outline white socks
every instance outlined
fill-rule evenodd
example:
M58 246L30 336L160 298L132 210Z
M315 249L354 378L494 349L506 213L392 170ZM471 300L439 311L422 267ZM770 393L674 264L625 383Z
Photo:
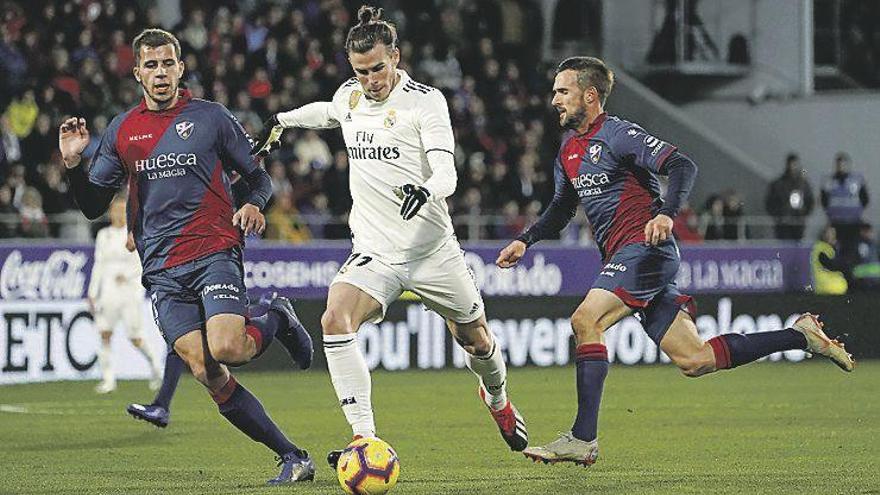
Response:
M465 352L465 361L469 369L480 378L482 384L487 393L485 399L488 406L495 410L499 410L505 407L507 403L506 386L506 366L497 344L493 338L492 348L489 354L485 356L475 356Z
M98 354L98 361L102 374L102 379L104 383L111 384L116 384L115 376L112 359L112 349L111 344L105 344L102 339Z
M333 385L346 418L352 428L353 434L368 437L375 436L375 425L371 401L371 379L368 367L359 349L356 333L341 335L323 335L323 344L328 367Z

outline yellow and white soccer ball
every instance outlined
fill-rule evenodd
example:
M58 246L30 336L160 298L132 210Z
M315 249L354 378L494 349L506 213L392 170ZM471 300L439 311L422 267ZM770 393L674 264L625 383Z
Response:
M379 495L387 493L396 485L400 470L399 458L393 448L387 442L375 437L355 439L346 447L337 464L337 474L340 485L346 493L356 495Z

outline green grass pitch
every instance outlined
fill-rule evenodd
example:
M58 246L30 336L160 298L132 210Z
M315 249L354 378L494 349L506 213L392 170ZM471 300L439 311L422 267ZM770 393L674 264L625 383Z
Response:
M395 494L475 494L642 493L698 494L741 493L880 493L880 362L861 363L849 376L825 361L794 364L760 363L698 379L683 379L672 366L611 367L600 416L601 452L598 463L589 469L567 464L537 465L508 450L475 392L475 378L467 371L373 373L374 403L380 435L398 449L403 468ZM324 459L327 451L345 444L350 434L325 371L250 374L243 371L237 375L264 403L270 413L299 445L311 451L318 465L317 481L285 487L264 487L263 482L277 473L271 452L238 433L220 416L207 394L186 375L173 403L171 426L163 431L130 418L122 411L128 402L152 397L144 382L122 382L117 393L99 397L92 392L93 382L0 386L0 493L30 494L155 493L264 493L333 494L342 493ZM512 396L528 422L531 441L542 444L570 426L575 407L573 370L569 368L512 369L509 380Z

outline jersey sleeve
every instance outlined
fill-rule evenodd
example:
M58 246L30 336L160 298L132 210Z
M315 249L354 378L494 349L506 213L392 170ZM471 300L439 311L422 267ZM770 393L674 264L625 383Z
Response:
M118 189L122 186L127 175L127 170L124 163L120 157L117 150L116 144L119 128L120 118L116 117L107 128L99 143L98 148L91 162L89 173L89 181L96 185L109 188Z
M666 172L663 168L665 161L677 148L673 145L650 134L639 126L628 122L622 122L611 136L610 142L611 150L621 161L630 160L634 165L648 170L652 172L665 175Z
M571 220L575 215L579 201L577 193L566 175L562 164L557 156L554 166L554 173L555 191L552 200L535 224L516 238L530 246L539 241L558 234Z
M455 149L453 132L451 124L447 102L445 96L438 90L433 90L424 95L424 103L419 114L419 131L425 153L440 151L452 155Z
M224 168L228 171L235 171L244 176L249 175L260 166L257 157L251 155L252 140L240 123L232 113L222 105L218 104L218 133L219 155Z

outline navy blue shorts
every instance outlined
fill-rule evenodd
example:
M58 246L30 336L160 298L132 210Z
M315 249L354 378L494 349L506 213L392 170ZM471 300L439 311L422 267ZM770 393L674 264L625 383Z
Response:
M696 313L693 297L680 293L674 282L680 263L679 251L674 241L668 240L656 246L650 246L639 243L626 245L614 254L610 260L603 267L592 287L611 291L634 311L649 337L658 345L680 310L688 312L693 319Z
M240 249L233 249L212 254L197 260L164 270L159 273L145 277L146 287L150 294L155 321L168 345L172 347L177 339L190 332L203 329L207 320L217 314L235 314L247 317L248 313L248 301L243 276L243 268Z

